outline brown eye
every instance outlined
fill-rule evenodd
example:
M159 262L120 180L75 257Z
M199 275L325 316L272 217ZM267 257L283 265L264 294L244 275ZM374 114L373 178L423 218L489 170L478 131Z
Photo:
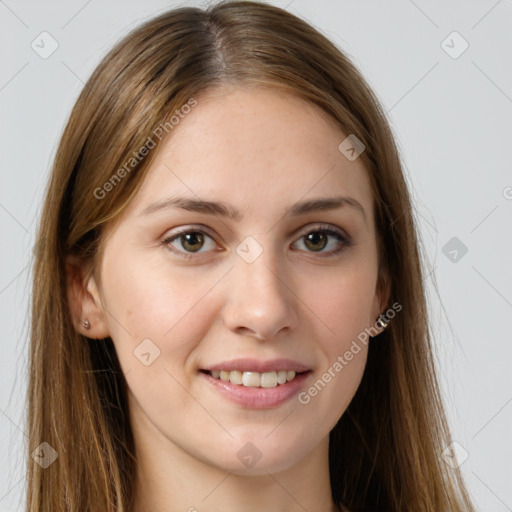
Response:
M311 233L310 233L304 237L306 247L307 247L313 251L319 251L323 250L326 246L328 242L328 236L324 232L320 231L316 231Z
M184 257L193 257L195 253L203 253L209 250L218 248L218 246L210 235L197 229L180 232L167 238L162 242L173 252Z
M340 253L346 249L351 245L351 240L340 231L334 229L329 226L319 226L317 229L306 232L296 243L304 244L306 252L317 253L321 257L325 257L334 256ZM329 250L323 250L327 248Z
M306 252L315 253L322 257L334 256L340 253L351 245L350 239L342 233L329 227L319 227L318 229L309 231L299 238L295 244L300 243L304 244ZM206 253L210 250L220 249L211 236L204 232L196 229L181 232L167 238L162 242L174 253L185 258L192 258L195 254Z
M196 252L201 249L204 244L204 237L202 233L198 232L190 232L185 234L180 235L179 238L181 240L181 244L184 249L188 251Z

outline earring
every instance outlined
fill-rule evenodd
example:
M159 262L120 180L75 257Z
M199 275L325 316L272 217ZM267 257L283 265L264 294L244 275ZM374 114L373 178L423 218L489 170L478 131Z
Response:
M90 329L90 322L87 320L86 319L83 323L83 324L85 328L86 329Z
M377 318L376 323L380 323L381 327L384 329L388 328L389 322L386 321L386 317L382 314Z

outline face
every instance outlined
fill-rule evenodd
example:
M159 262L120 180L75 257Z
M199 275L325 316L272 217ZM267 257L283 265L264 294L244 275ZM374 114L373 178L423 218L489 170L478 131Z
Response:
M100 306L82 315L91 318L90 337L111 336L129 387L130 414L136 439L163 451L168 448L214 466L243 475L284 470L301 461L321 446L355 394L366 364L367 345L356 340L386 307L377 288L378 258L370 182L360 158L350 162L337 148L347 135L314 106L293 96L262 89L235 88L197 98L197 106L175 126L170 137L160 149L140 189L120 219L106 231L100 265L86 286ZM342 197L347 199L329 208L303 207L306 202Z

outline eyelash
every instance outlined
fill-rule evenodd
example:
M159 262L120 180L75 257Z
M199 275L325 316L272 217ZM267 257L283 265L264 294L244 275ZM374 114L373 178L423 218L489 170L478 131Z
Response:
M301 235L298 240L302 240L307 235L320 232L337 239L341 243L339 247L333 250L325 252L320 251L316 253L320 255L320 257L332 257L339 254L351 246L351 241L340 232L326 225L320 225L315 228L308 230ZM164 239L162 243L166 245L172 252L186 259L194 258L200 252L195 253L185 252L175 249L170 244L184 235L195 233L199 233L207 236L213 240L213 237L203 230L201 229L191 229L189 228ZM314 254L316 251L305 251Z

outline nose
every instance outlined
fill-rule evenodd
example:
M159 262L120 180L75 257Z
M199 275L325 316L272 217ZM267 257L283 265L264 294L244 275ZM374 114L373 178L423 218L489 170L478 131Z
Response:
M233 269L229 274L229 299L223 310L224 322L229 329L237 334L254 337L260 340L270 340L295 329L298 322L297 308L299 300L290 280L290 276L284 272L283 265L278 265L272 255L270 250L266 250L252 263L247 262L237 256Z

